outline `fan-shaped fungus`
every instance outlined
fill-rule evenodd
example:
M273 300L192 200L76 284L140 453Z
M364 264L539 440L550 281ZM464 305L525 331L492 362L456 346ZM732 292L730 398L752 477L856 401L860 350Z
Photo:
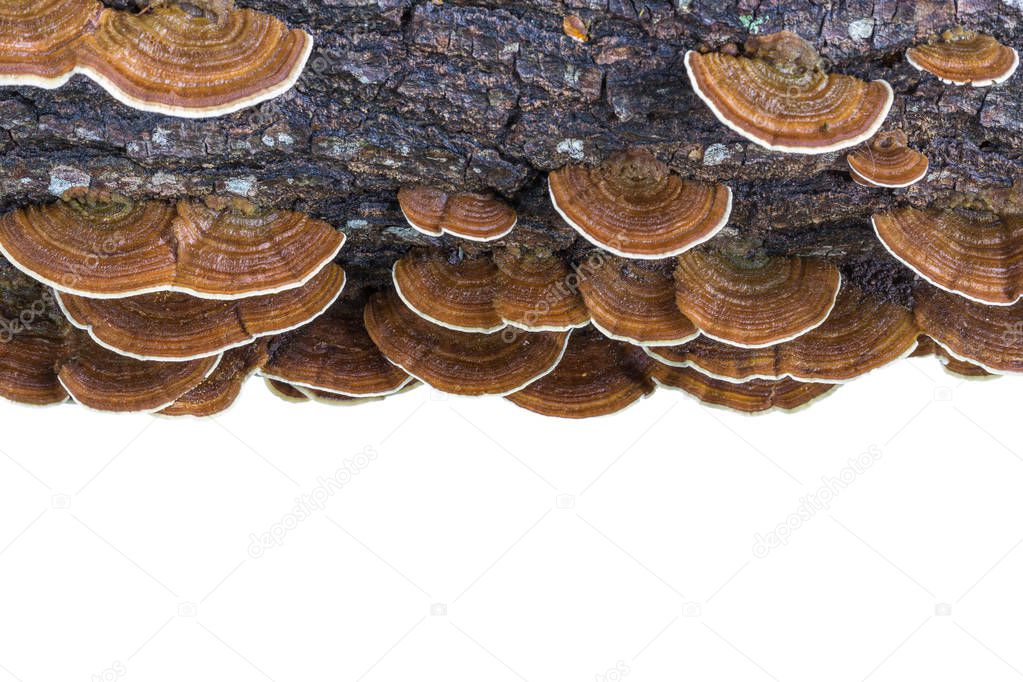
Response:
M395 290L407 306L426 320L451 329L468 332L491 333L501 329L507 325L495 310L494 302L498 286L497 269L488 257L465 257L457 253L447 253L438 249L413 249L393 265L393 279Z
M659 259L679 254L713 237L727 224L732 209L732 192L727 186L683 180L646 150L632 149L615 154L596 169L574 164L551 173L548 178L551 201L563 219L590 242L617 255L637 259Z
M341 293L345 280L343 269L331 264L302 287L275 294L230 301L200 299L178 293L159 293L120 299L92 299L57 292L58 302L73 325L86 330L99 344L130 357L152 360L188 360L218 354L225 350L247 344L259 337L283 332L306 324L328 309Z
M573 333L564 357L554 371L520 391L509 395L507 399L519 406L542 415L566 418L589 418L615 413L631 405L654 391L654 385L645 373L645 366L650 364L635 356L640 350L627 344L609 339L592 329L583 329Z
M478 334L455 331L428 322L411 311L392 290L374 295L365 309L365 327L373 341L388 360L416 378L443 392L464 395L506 395L522 389L552 371L561 359L568 341L569 332L529 332Z
M68 395L56 378L55 367L68 351L68 337L52 324L35 323L31 328L12 335L0 342L0 396L11 401L32 405L50 405L66 402Z
M910 310L894 304L881 301L846 283L839 295L834 308L824 323L815 329L789 342L762 348L742 348L700 337L682 346L647 349L648 354L662 363L678 367L691 367L714 378L735 382L744 382L754 379L776 379L791 378L805 382L838 383L848 381L906 356L915 349L919 332Z
M589 270L580 278L579 287L595 327L610 338L646 346L675 346L695 338L699 333L696 327L679 309L675 301L675 288L670 269L665 264L631 261L608 256L598 266Z
M741 384L715 379L693 369L672 367L656 362L651 372L653 379L658 385L684 391L705 403L747 413L762 413L777 409L791 411L804 407L834 390L837 385L824 383L803 383L792 379L770 380L752 380Z
M680 310L708 337L734 345L753 348L773 345L796 338L822 324L831 312L841 285L841 275L833 265L820 259L758 255L751 257L730 254L692 251L679 257L675 274L677 303Z
M67 82L73 74L76 66L76 50L86 28L102 10L102 4L96 0L0 0L0 86L15 86L26 85L47 88L56 88Z
M943 32L940 41L910 48L906 54L908 62L917 69L931 73L945 83L983 87L1003 82L1012 76L1018 68L1019 60L1018 52L1013 48L1003 45L991 36L957 27Z
M510 233L517 223L517 214L511 207L493 196L474 193L459 193L451 194L435 188L419 186L412 188L402 188L398 193L398 201L404 217L413 228L425 234L438 237L446 233L464 239L481 242L498 240Z
M99 17L96 29L87 36L80 51L78 69L103 86L113 97L133 108L187 118L201 118L225 115L276 97L288 91L301 76L313 46L312 37L304 31L288 28L275 17L248 9L236 9L215 18L189 13L175 3L156 5L147 12L137 13L107 9Z
M505 323L529 331L564 331L584 326L589 322L590 316L580 294L573 284L576 278L562 259L553 254L544 254L516 248L494 250L493 260L498 269L497 278L497 292L494 302L494 309Z
M177 399L173 404L161 411L163 415L206 417L223 412L233 404L239 395L243 384L267 360L266 343L260 340L248 345L226 351L222 356L215 370L197 386Z
M910 186L923 179L927 174L929 162L925 155L908 147L908 138L900 129L878 134L864 146L853 151L846 157L853 180L861 185L871 187L901 188Z
M921 210L907 207L873 216L873 225L879 239L894 256L922 277L938 287L975 301L989 305L1012 305L1023 296L1023 216L993 217L987 220L971 218L954 211Z
M285 382L265 378L264 382L268 390L277 397L287 402L300 403L304 403L310 400L308 396L295 387Z
M818 154L852 147L870 138L879 130L890 110L894 96L891 86L882 79L868 83L851 76L826 73L813 46L792 32L785 31L752 38L746 43L746 56L739 57L721 53L701 54L692 50L686 54L685 63L693 88L720 121L741 135L769 149L791 153Z

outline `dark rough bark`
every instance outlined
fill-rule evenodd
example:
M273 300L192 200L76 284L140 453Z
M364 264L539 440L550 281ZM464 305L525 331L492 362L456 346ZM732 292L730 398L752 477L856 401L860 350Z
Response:
M870 213L904 201L920 205L945 202L952 191L970 192L1005 185L1023 172L1023 74L995 89L952 88L911 68L903 58L906 47L956 23L985 31L1016 47L1023 45L1023 1L973 0L730 0L521 0L514 2L378 0L239 0L239 4L272 13L313 33L317 44L309 70L291 94L263 106L216 120L190 121L134 111L114 101L83 77L54 92L28 88L0 90L0 210L51 200L67 186L83 183L137 197L181 197L233 191L263 204L301 209L328 220L351 237L341 259L347 266L377 274L410 244L431 242L404 225L393 196L401 184L422 183L451 188L492 189L511 199L522 218L510 240L580 250L585 246L557 217L545 197L545 172L573 161L596 162L626 145L645 145L684 176L730 183L737 197L731 228L720 238L757 235L776 253L824 254L837 259L847 275L890 298L908 302L911 276L880 249L869 226ZM690 89L681 63L686 48L712 48L785 28L815 42L836 71L890 80L898 96L888 126L901 126L932 161L931 180L904 191L867 190L850 182L842 153L811 157L771 153L743 140L718 123ZM590 43L576 43L562 33L562 17L572 12L590 23ZM2 269L6 307L18 306L9 268ZM132 0L107 0L111 6L134 7Z

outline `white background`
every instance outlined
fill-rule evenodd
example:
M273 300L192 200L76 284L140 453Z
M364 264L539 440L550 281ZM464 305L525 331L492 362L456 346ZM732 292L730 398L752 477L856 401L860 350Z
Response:
M0 551L0 681L138 680L155 681L465 680L469 681L672 680L1014 680L1023 676L1023 443L1017 378L967 383L945 374L932 357L904 362L846 386L806 411L751 418L701 406L683 394L663 391L616 417L580 423L540 418L502 401L446 398L426 389L356 408L281 403L254 379L232 411L208 421L102 415L71 406L37 410L2 404ZM291 509L362 451L374 455L313 513L298 522ZM787 543L755 557L755 539L789 523ZM794 516L806 494L821 499L832 489L830 504L805 518ZM277 543L254 555L251 536L274 532ZM870 466L847 469L864 452Z

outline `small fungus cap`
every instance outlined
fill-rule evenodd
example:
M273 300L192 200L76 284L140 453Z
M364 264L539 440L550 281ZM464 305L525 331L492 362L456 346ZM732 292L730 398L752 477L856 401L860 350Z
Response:
M1013 48L1003 45L991 36L960 28L944 31L939 41L910 48L906 54L908 62L917 69L931 73L945 83L983 87L1000 83L1011 77L1019 66L1018 52Z
M833 265L822 259L774 256L735 256L717 252L694 252L679 257L675 273L676 301L679 308L704 334L716 340L743 347L763 347L792 340L821 325L832 311L841 285L841 275Z
M35 405L51 405L65 402L69 396L57 379L55 368L68 351L69 343L67 335L54 325L47 323L33 323L32 327L13 334L0 342L0 397L22 404Z
M923 154L908 147L908 139L901 129L878 134L864 146L853 151L846 157L853 179L859 184L866 186L893 188L907 187L920 181L926 176L929 166L928 158Z
M563 219L590 242L617 255L639 259L659 259L679 254L713 237L727 224L732 209L732 192L727 186L683 180L646 150L632 149L615 154L596 169L574 164L550 173L548 180L552 203Z
M976 218L954 211L922 210L906 207L873 216L874 229L881 242L896 258L935 286L983 304L1001 306L1014 305L1023 295L1023 216L988 217Z
M495 309L494 302L498 286L497 275L499 271L488 256L469 257L439 249L416 248L394 263L392 274L395 290L407 306L426 320L451 329L468 332L491 333L504 328L506 324Z
M169 416L183 416L206 417L221 413L230 408L238 397L245 382L267 359L266 343L261 339L251 344L226 351L221 357L216 369L198 385L180 397L171 405L161 410L161 414Z
M410 225L417 230L431 236L451 235L472 241L483 242L498 240L510 233L517 223L517 214L512 208L492 195L465 192L452 194L430 187L419 186L411 188L404 187L398 191L398 201L403 214Z
M795 34L785 31L765 36L756 36L747 45L747 56L741 57L720 53L703 54L693 51L686 53L685 64L694 90L721 122L741 135L769 149L790 153L819 154L852 147L870 138L880 129L892 106L894 95L891 85L882 80L867 82L851 76L825 72L813 47Z

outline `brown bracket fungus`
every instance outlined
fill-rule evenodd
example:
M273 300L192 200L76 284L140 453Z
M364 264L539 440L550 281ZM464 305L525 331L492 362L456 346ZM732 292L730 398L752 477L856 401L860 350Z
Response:
M398 201L403 215L412 227L425 234L437 237L447 234L470 241L485 242L498 240L510 233L517 223L517 214L510 206L490 195L464 192L452 194L434 188L420 186L412 188L401 188L398 193Z
M376 345L388 360L419 380L442 392L469 396L492 395L506 395L520 390L554 370L564 354L570 332L527 332L476 334L456 331L430 323L417 315L404 305L395 292L391 290L374 295L366 306L364 319L366 329Z
M744 137L766 148L787 153L819 154L852 147L870 138L880 129L892 106L894 94L890 85L881 79L869 83L848 75L826 73L813 46L792 32L785 31L752 38L746 43L746 57L720 53L702 54L691 50L686 54L685 63L693 89L721 122Z
M700 330L679 310L675 300L675 287L668 264L640 262L605 255L599 266L590 268L580 277L579 287L592 319L592 325L609 338L645 346L676 346L697 337Z
M565 221L590 242L619 256L638 259L661 259L679 254L715 236L728 223L732 206L732 191L727 186L683 180L646 150L632 149L614 155L598 167L590 168L579 165L570 165L548 174L549 192L554 207Z
M68 351L68 336L54 325L37 323L31 328L13 334L0 342L0 397L22 404L43 406L67 402L68 395L57 379L55 368Z
M159 413L169 416L183 416L206 417L221 413L231 407L239 395L243 385L267 359L267 347L265 341L260 340L248 345L226 351L222 356L215 370L200 384L183 395Z
M944 370L954 376L967 379L989 379L996 378L1000 375L989 373L980 366L956 358L942 347L927 336L921 336L917 348L910 357L925 357L932 356L936 357Z
M915 184L924 178L928 172L929 162L927 156L908 147L908 138L900 129L878 134L865 145L847 154L847 160L853 180L861 185L869 187L902 188Z
M825 322L815 329L789 342L762 348L743 348L703 338L675 347L647 349L647 353L659 362L676 367L690 367L716 379L740 383L755 379L775 380L789 378L804 382L843 383L909 355L916 348L919 331L910 310L892 303L881 301L862 292L859 288L848 284L842 287L834 308Z
M190 13L175 3L161 3L142 13L106 9L100 15L95 30L87 35L80 50L78 70L96 81L115 98L132 108L186 118L200 118L222 116L280 96L289 90L301 76L313 47L313 37L301 30L288 28L275 17L248 9L233 9L215 18Z
M573 333L564 357L554 371L520 391L507 396L508 400L525 409L547 416L577 419L589 418L616 413L654 392L655 387L645 372L648 363L636 355L640 351L631 345L608 339L593 329L582 329Z
M993 374L1023 374L1023 302L1010 306L987 306L943 291L922 282L914 290L916 321L922 332L932 339L955 359L976 365Z
M264 381L266 387L273 395L287 402L298 403L302 403L309 402L310 398L297 388L285 382L266 378Z
M310 322L329 308L341 293L345 283L344 271L336 265L330 265L302 287L275 294L230 301L201 299L178 293L161 293L118 299L92 299L58 292L57 301L72 324L87 331L100 344L123 355L145 360L185 361L213 355L251 342L256 338L291 330Z
M737 383L715 379L693 369L673 367L655 362L650 374L659 386L681 390L691 395L704 403L745 413L756 414L777 410L792 411L803 408L833 391L837 385L824 383L804 383L792 379L770 380L757 379L742 383Z
M958 27L944 31L940 41L910 48L906 53L907 61L915 68L935 75L944 83L959 85L971 85L975 87L985 87L1000 83L1010 78L1018 68L1019 62L1018 52L1013 48L1003 45L991 36Z
M26 274L63 292L95 298L117 298L159 292L179 292L202 298L231 299L271 294L302 286L334 259L344 244L344 236L323 222L295 212L245 212L227 207L218 211L200 203L133 202L125 198L84 193L48 205L27 207L0 217L0 252Z
M178 399L202 383L216 368L220 359L219 355L186 362L161 362L143 361L123 356L102 347L80 334L76 346L70 354L59 362L57 372L60 383L76 402L96 410L116 412L157 412L170 406Z
M0 0L0 86L32 86L53 89L65 84L75 72L77 61L77 47L89 24L94 21L102 10L102 5L96 0Z
M890 253L927 281L942 289L986 305L1003 306L1012 305L1023 297L1023 216L992 217L988 219L971 218L954 211L921 210L908 207L873 215L873 225L877 236Z
M823 324L833 309L841 284L841 275L834 265L822 259L758 255L750 256L713 252L693 251L679 257L675 273L676 301L679 308L707 337L729 344L749 348L769 346L794 339Z
M382 397L398 393L414 381L412 377L388 361L380 352L365 329L361 301L344 300L337 303L327 312L306 326L282 336L274 342L270 358L259 373L266 378L284 382L300 390L307 389L348 398Z
M459 331L482 333L492 333L507 326L493 306L498 286L496 267L488 256L466 257L459 253L420 248L413 249L395 263L392 270L392 277L395 290L404 303L417 314L435 324Z
M517 248L496 249L492 257L497 269L497 291L494 301L494 309L506 324L528 331L564 331L585 326L591 319L576 283L579 276L572 272L562 259L553 254L544 254Z

